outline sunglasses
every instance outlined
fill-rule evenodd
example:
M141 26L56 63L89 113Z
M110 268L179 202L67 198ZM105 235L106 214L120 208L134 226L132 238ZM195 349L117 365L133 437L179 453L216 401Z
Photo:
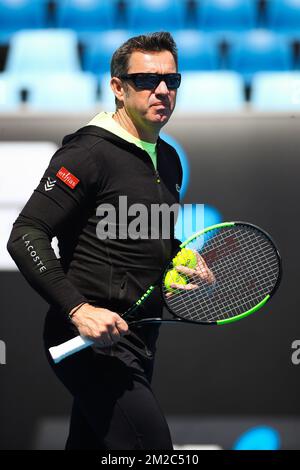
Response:
M163 80L166 84L167 88L171 90L179 88L181 81L181 74L179 73L160 74L152 73L134 73L130 74L124 75L118 77L124 80L132 80L137 89L145 89L152 90L156 88Z

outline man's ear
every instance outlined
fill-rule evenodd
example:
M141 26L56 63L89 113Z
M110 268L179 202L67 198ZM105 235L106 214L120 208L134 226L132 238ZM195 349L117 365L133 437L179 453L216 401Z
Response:
M117 77L112 77L110 83L111 88L115 96L119 101L124 102L124 98L125 92L124 86L121 80Z

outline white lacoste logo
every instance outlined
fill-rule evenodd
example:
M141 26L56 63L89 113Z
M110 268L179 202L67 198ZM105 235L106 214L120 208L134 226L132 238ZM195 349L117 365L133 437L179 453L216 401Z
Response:
M40 268L39 269L40 273L47 270L46 266L44 264L33 245L32 245L30 240L26 239L27 238L29 234L27 233L22 236L24 243L24 244L32 259L34 263L38 263L35 265Z
M52 190L56 182L56 180L51 180L50 176L49 178L48 176L47 181L44 186L45 191L49 191Z
M181 189L179 185L177 184L176 183L176 188L177 192L180 192L180 188Z

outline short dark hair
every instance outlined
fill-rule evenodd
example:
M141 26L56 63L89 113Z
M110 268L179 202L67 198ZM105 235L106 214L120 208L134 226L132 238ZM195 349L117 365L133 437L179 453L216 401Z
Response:
M128 73L128 65L131 54L136 51L147 52L145 51L154 52L154 51L158 52L166 50L172 53L176 66L176 71L178 68L178 56L177 47L172 35L168 32L161 31L143 35L136 36L129 39L118 48L114 53L111 60L110 70L111 72L111 77L119 77ZM116 105L118 102L117 98L115 98Z

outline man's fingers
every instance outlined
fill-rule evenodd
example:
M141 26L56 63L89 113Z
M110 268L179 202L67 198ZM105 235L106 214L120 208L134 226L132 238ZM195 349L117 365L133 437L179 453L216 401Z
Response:
M201 269L197 267L197 269L193 269L183 266L176 266L176 270L179 272L188 276L191 276L203 279L204 280L206 280L208 277L208 268L206 268L202 267Z
M209 269L203 257L196 251L195 253L196 255L197 261L197 265L201 270L201 268L204 269Z
M112 342L115 343L119 341L121 335L116 325L111 325L111 327L109 329L108 333L110 337Z
M121 335L126 335L124 334L128 333L128 325L118 314L116 319L115 326L118 330Z
M192 269L185 266L180 265L175 267L175 269L179 272L188 276L193 276L205 281L209 283L213 283L215 280L215 278L212 272L207 266L207 265L202 257L197 253L197 267L196 269Z
M187 285L173 283L169 285L174 289L183 290L192 290L197 288L200 287L194 284L185 284ZM173 295L174 295L175 292L171 292L171 291L166 294L166 298L168 298Z
M208 267L205 261L198 252L196 252L197 260L197 268L201 269L202 271L203 269L206 274L206 279L209 284L210 282L210 284L215 282L215 277L212 270Z
M180 266L176 266L175 268L177 271L189 276L197 275L197 271L194 269L189 268L185 266L179 265Z
M175 289L184 290L192 290L198 288L199 286L195 284L190 283L185 285L181 284L174 283L170 284L170 287Z
M96 343L98 347L108 347L112 345L113 343L112 339L108 332L102 332L98 337L94 338L92 338L95 343Z
M196 249L194 252L196 256L197 260L197 261L201 261L205 263L204 259Z

